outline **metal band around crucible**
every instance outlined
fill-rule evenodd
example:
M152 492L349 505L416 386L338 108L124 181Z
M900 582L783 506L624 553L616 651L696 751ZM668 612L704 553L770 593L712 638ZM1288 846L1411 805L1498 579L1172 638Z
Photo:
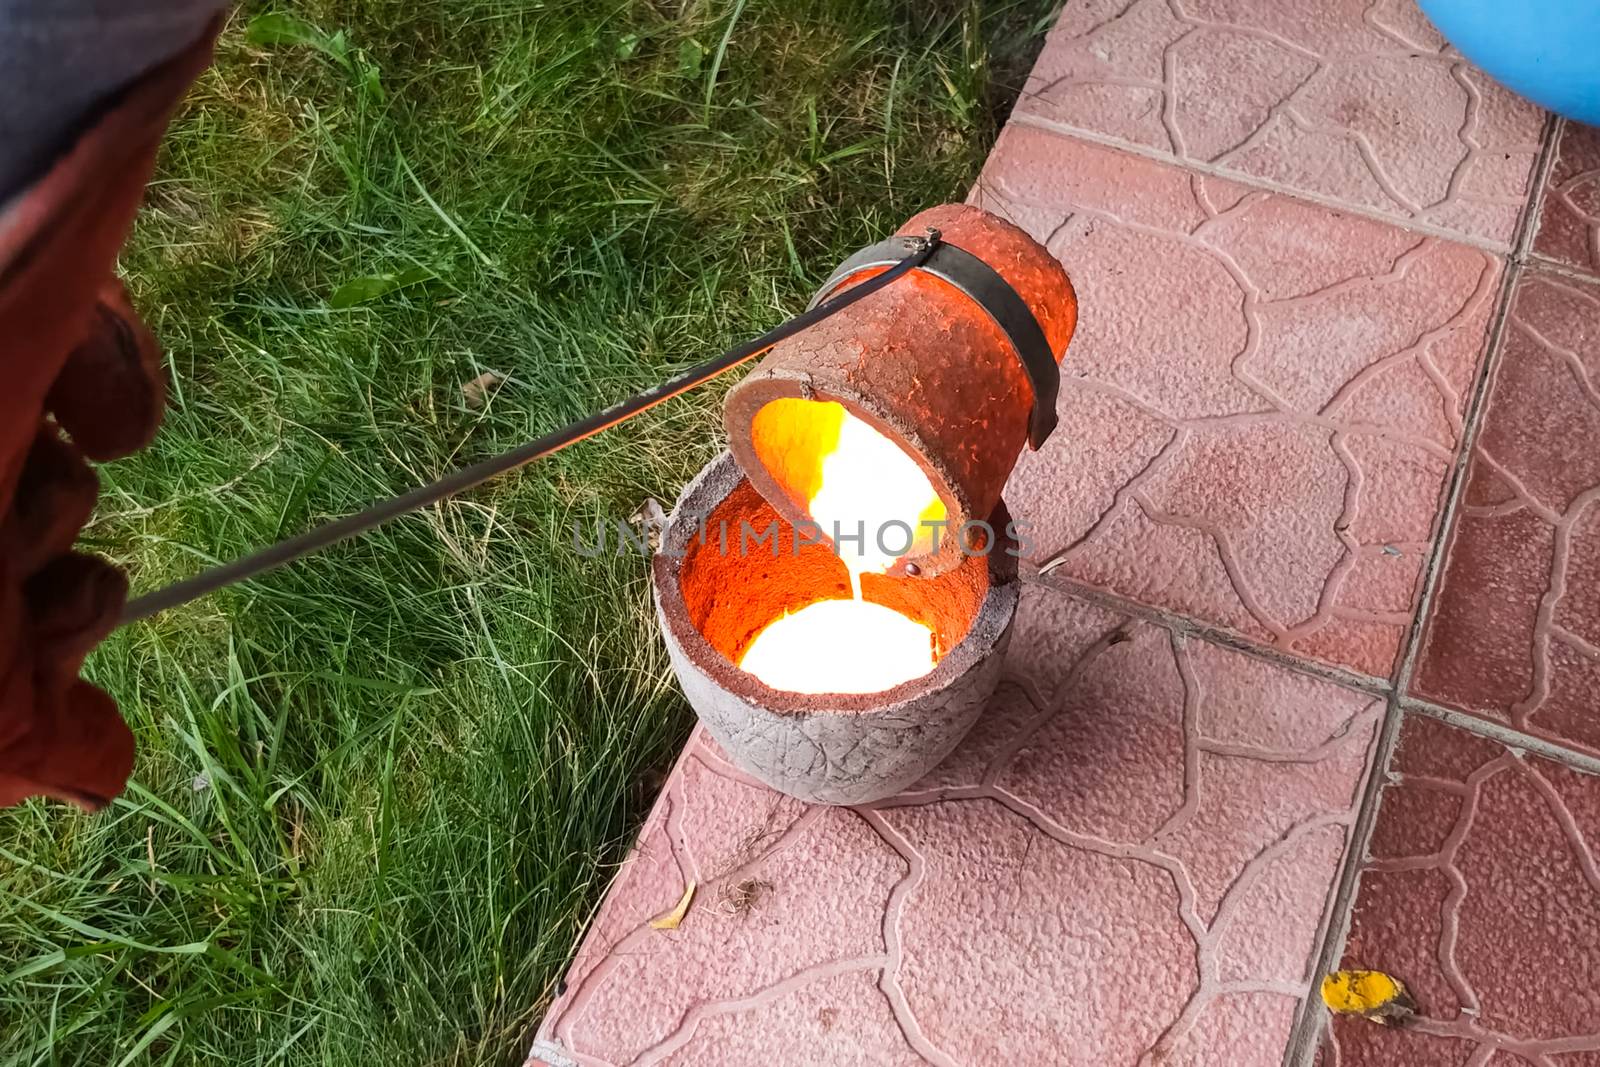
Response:
M981 259L952 244L940 241L928 259L915 269L934 275L959 290L985 312L1008 339L1034 391L1029 433L1030 449L1038 451L1058 423L1056 406L1060 372L1043 329L1025 301L1001 275ZM849 278L864 270L893 266L923 250L930 238L937 240L937 232L927 236L905 235L892 237L854 253L837 267L809 303L808 309L831 297Z

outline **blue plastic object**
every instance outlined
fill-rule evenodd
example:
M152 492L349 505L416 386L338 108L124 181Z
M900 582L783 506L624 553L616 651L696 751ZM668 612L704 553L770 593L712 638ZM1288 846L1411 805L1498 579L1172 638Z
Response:
M1587 124L1600 125L1600 0L1419 0L1420 6L1433 24L1465 57L1512 90L1553 111Z

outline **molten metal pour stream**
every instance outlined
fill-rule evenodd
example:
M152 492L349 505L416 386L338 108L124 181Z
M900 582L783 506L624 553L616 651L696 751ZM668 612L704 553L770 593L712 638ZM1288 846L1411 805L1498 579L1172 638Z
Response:
M821 483L808 502L808 513L824 532L858 530L864 534L858 553L845 551L842 537L836 551L850 573L852 600L822 599L772 621L755 637L738 664L771 688L807 694L880 692L930 673L937 662L936 636L928 626L897 611L862 598L861 574L882 572L894 563L896 556L884 551L878 539L886 523L899 521L915 532L926 517L943 518L943 506L927 477L913 459L881 433L843 409L837 445L821 460Z

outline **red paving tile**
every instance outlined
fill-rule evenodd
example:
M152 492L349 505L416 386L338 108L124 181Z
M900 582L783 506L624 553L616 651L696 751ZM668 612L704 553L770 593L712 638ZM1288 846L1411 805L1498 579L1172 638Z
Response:
M1539 109L1505 91L1450 50L1410 0L1090 0L1066 5L1016 109L1024 121L1045 122L1307 196L1438 228L1502 248L1509 246L1527 194L1545 117Z
M1407 1029L1390 1029L1348 1017L1336 1018L1318 1063L1330 1067L1530 1064L1555 1067L1600 1063L1600 997L1593 980L1600 971L1600 875L1595 856L1600 844L1600 781L1546 760L1528 757L1430 718L1412 717L1406 721L1379 808L1372 857L1364 867L1343 966L1384 970L1404 980L1418 1003L1422 1019Z
M1079 292L1080 320L1067 360L1060 402L1061 427L1042 451L1024 455L1006 492L1014 513L1033 523L1034 559L1059 575L1232 630L1266 644L1380 677L1390 675L1410 619L1418 575L1430 550L1438 507L1497 293L1501 261L1483 251L1039 130L1013 126L1005 131L972 199L1028 229L1065 263Z
M1278 1064L1281 1060L1361 784L1382 702L1245 656L1124 619L1036 585L1025 593L1005 684L973 737L923 783L872 810L806 807L744 778L697 732L606 900L540 1033L545 1056L582 1063L849 1064L1133 1063L1155 1051L1169 1064ZM646 920L670 909L691 879L699 885L692 910L677 931L650 930Z
M1570 268L1600 276L1600 129L1568 122L1561 136L1546 186L1533 248L1535 255Z
M1593 697L1600 679L1600 508L1600 421L1600 284L1532 270L1519 281L1510 309L1504 344L1412 687L1415 695L1494 718L1537 734L1600 751L1600 712Z

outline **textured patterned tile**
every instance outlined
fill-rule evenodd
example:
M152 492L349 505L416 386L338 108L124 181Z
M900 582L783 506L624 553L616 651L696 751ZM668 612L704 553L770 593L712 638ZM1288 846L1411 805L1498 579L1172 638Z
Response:
M1080 320L1064 369L1059 430L1042 451L1024 454L1006 494L1014 513L1033 523L1033 557L1055 573L1239 632L1257 641L1380 677L1389 676L1411 616L1417 579L1432 544L1436 513L1497 292L1500 260L1485 252L1054 134L1013 125L1003 136L971 199L1027 228L1065 263L1079 292Z
M1600 129L1569 122L1562 133L1546 187L1533 249L1536 255L1562 265L1594 275L1600 275Z
M1109 614L1035 585L1025 593L1006 681L974 735L922 784L874 809L807 808L745 779L697 732L605 902L541 1031L537 1051L587 1064L658 1062L760 1065L1099 1063L1233 1064L1266 1067L1280 1063L1294 1013L1309 983L1310 956L1351 822L1381 705L1363 695ZM670 909L691 879L699 890L679 930L650 930L646 920Z
M1065 6L1016 109L1026 119L1135 146L1283 189L1508 247L1527 196L1544 121L1543 112L1495 84L1449 49L1410 0L1090 0Z
M1600 1062L1600 998L1593 981L1600 972L1600 876L1595 857L1600 845L1600 780L1544 760L1520 756L1499 745L1430 719L1411 716L1404 725L1389 784L1384 787L1370 857L1363 870L1343 966L1381 969L1403 979L1419 1004L1422 1019L1407 1029L1390 1029L1347 1017L1335 1019L1320 1062L1325 1067L1467 1065L1569 1067Z
M1412 687L1416 695L1485 715L1541 735L1600 751L1600 710L1594 699L1600 680L1600 507L1600 392L1600 285L1533 271L1521 277L1513 297L1499 363Z

